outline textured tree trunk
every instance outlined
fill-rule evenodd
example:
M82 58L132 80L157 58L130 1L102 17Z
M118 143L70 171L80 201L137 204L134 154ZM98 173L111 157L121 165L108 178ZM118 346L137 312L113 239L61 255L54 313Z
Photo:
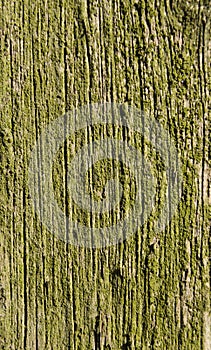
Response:
M0 294L1 316L0 349L80 349L172 349L211 350L211 291L210 184L210 142L211 32L210 28L211 10L209 1L156 0L152 1L107 0L73 1L58 0L34 1L26 0L10 1L2 0L1 7L1 168L1 271ZM33 209L28 182L28 169L31 152L38 136L54 120L69 110L88 104L106 102L127 103L140 109L157 120L170 134L182 163L183 181L181 199L171 221L159 235L155 235L152 221L145 224L124 241L109 247L91 248L69 244L53 235L39 219ZM66 179L69 150L67 146L61 149L54 174L55 192L61 207L68 206Z

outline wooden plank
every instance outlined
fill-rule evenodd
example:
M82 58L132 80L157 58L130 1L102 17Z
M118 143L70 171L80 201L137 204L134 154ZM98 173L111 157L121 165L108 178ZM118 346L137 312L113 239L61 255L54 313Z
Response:
M211 349L211 312L210 295L211 291L210 190L210 95L211 11L208 1L182 1L157 0L153 2L109 0L75 1L57 0L33 1L29 0L13 1L2 0L1 5L1 153L1 278L0 285L1 349L8 349L206 349ZM155 234L154 221L159 212L123 242L112 246L93 248L68 244L54 236L39 219L34 211L28 180L30 156L37 138L50 124L69 110L85 105L104 102L125 103L140 109L157 120L170 134L182 163L183 181L182 196L172 220L159 235ZM67 214L69 203L67 184L67 170L72 151L68 143L59 151L54 171L55 196L60 206ZM146 149L155 170L160 162L148 145ZM102 190L102 183L108 174L104 168L96 185ZM82 143L92 140L92 134L82 134ZM99 129L91 129L99 139ZM133 141L138 148L138 136ZM41 149L39 157L48 150Z

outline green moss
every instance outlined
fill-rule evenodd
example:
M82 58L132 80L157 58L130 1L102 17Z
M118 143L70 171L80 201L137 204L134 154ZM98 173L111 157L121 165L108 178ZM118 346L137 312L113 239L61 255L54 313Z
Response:
M85 2L59 1L22 1L2 2L0 59L1 99L1 230L1 291L0 302L2 307L1 348L30 349L37 347L41 349L124 349L207 349L207 334L205 328L210 310L210 273L209 269L210 245L210 202L202 183L204 158L208 163L210 142L208 133L210 66L209 44L210 40L210 12L206 2L179 2L171 4L162 0L157 8L154 3L148 4L144 1L118 1ZM184 177L182 199L170 224L160 236L156 237L154 231L154 222L158 218L166 189L166 183L162 161L149 142L140 136L109 125L105 130L101 125L91 129L93 140L98 140L104 135L126 140L141 151L151 163L152 171L157 180L156 205L147 223L132 235L130 239L114 247L92 250L68 245L56 239L38 220L32 209L27 182L28 163L31 150L38 135L47 125L73 106L103 101L128 102L154 116L170 133L175 142L183 164ZM135 184L131 169L111 160L96 163L87 173L86 181L87 193L91 191L91 178L93 199L101 200L106 181L117 176L120 171L124 191L123 216L127 213L133 204L135 193ZM69 195L65 183L65 175L67 166L76 152L90 140L85 129L68 139L64 147L60 149L54 163L53 173L55 196L61 208L68 211ZM76 207L75 219L85 222L89 220L89 214ZM112 214L100 219L97 225L107 225L112 219Z

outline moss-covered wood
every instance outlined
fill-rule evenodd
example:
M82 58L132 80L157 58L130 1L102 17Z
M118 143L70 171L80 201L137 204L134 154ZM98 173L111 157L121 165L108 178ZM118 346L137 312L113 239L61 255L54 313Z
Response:
M10 0L1 0L1 13L0 38L1 120L1 252L0 257L1 271L0 294L1 316L0 349L72 349L110 349L115 350L128 349L211 350L211 307L210 303L211 283L211 253L210 222L211 214L210 187L210 142L211 34L211 8L208 0L195 1L157 0L153 1L105 0L76 1L68 0ZM27 176L30 153L38 135L52 121L72 108L103 101L131 104L152 115L170 132L182 161L184 178L182 197L171 223L159 237L154 236L153 225L147 224L121 244L103 249L91 249L69 245L53 236L37 219L30 200ZM62 204L66 195L62 180L65 171L68 147L64 147L58 156L55 168L55 189L58 199ZM96 174L105 178L107 170Z

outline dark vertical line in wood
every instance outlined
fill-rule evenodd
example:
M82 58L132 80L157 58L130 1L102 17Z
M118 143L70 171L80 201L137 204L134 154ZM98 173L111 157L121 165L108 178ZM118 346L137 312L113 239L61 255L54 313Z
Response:
M200 89L200 96L202 105L203 107L203 103L202 99L203 93L201 83L202 85L202 80L201 73L202 75L201 68L200 60L201 48L201 40L202 42L201 33L201 26L199 23L198 40L197 53L198 63L198 67L200 86L199 91ZM203 227L203 223L201 223L202 227L201 228L201 232L200 251L200 257L199 266L201 282L201 287L202 285L202 278L203 250L203 236L204 236L202 228ZM201 349L203 349L203 340L202 342L203 334L203 322L202 323L200 322L200 327L201 335L202 335L200 341ZM201 209L200 211L203 211L203 183L201 183ZM202 158L202 164L201 175L203 178L203 160ZM202 130L203 136L204 134L204 122L203 120ZM202 314L200 318L200 320L201 322L202 320ZM202 113L204 113L203 108L202 106ZM199 214L203 215L203 213L202 212ZM204 119L204 116L201 117Z
M202 112L202 118L203 122L202 131L202 159L201 182L201 203L202 217L201 230L202 234L201 239L201 266L204 267L204 256L203 251L205 235L205 227L204 223L205 219L204 193L205 170L205 163L206 141L206 133L205 110L205 103L204 99L206 99L206 92L204 86L206 86L206 82L204 81L206 73L205 72L205 44L206 46L205 39L205 24L202 20L200 38L201 44L199 48L198 49L198 54L203 56L202 57L202 61L200 66L200 57L199 55L200 89L201 96ZM203 342L205 334L204 335L203 313L201 313L201 348L203 348ZM203 279L203 278L201 278L202 284L202 291L204 286ZM201 269L201 276L203 276L203 269Z
M47 349L49 337L48 334L48 327L46 319L47 317L47 309L48 291L48 281L45 281L45 277L46 265L45 257L43 253L42 254L43 273L42 276L44 284L43 286L44 288L44 302L43 300L44 305L45 323L46 327L45 334L45 346ZM44 245L43 248L44 250Z
M33 93L33 99L32 104L34 104L35 110L35 127L36 141L38 138L39 133L38 130L39 130L38 123L38 115L37 96L37 86L35 75L36 77L35 70L35 61L36 63L35 52L34 42L33 33L32 36L32 75ZM37 157L38 162L37 167L40 169L41 148L40 149L40 155L39 152L39 148L38 146ZM41 180L40 171L38 174L38 183L41 184ZM39 200L41 203L41 198L40 185L39 188ZM41 143L40 145L40 147L42 147ZM40 208L40 205L39 206Z
M88 62L89 72L89 102L91 105L92 101L92 92L93 84L92 67L92 60L90 50L90 37L87 36L91 34L86 32L88 31L87 30L84 21L83 23L84 27L84 31L86 40L86 49ZM91 16L90 7L90 2L91 1L87 0L87 7L88 21Z
M143 286L144 293L143 300L143 304L142 315L143 319L142 330L141 342L141 346L144 346L146 343L148 329L147 324L148 301L147 292L148 294L148 285L149 287L148 280L148 256L147 254L144 260L143 273L144 277ZM140 105L141 111L145 112L144 111L144 104L143 83L143 76L142 63L140 55L138 53L138 69L140 88ZM139 21L141 24L141 14L140 9L138 9ZM144 236L144 228L143 226L141 230L142 236L143 238ZM144 201L143 203L143 207L142 211L144 216ZM142 122L143 131L144 130L144 126ZM142 147L143 145L143 138L142 140ZM143 159L142 161L142 167L143 165ZM139 45L141 44L139 41ZM144 146L143 149L144 151Z
M115 13L114 8L113 1L111 0L112 2L112 7L111 5L112 11L112 57L110 65L110 98L112 103L115 102L115 98L114 93L115 89L114 88L115 81L113 77L114 77L115 73L115 69L114 56L115 55L114 48L114 43L113 39L114 31L113 29L114 25L114 19Z
M37 140L39 135L38 116L37 94L36 70L35 63L36 65L36 60L35 51L36 51L33 33L31 37L32 41L32 73L33 95L33 103L35 107L35 128L36 140ZM37 273L38 275L37 268L38 270L37 264L37 260L36 262L36 280L35 287L36 285L35 300L35 308L36 308L35 312L36 318L35 323L36 321L35 332L35 346L37 350L39 349L39 324L38 311L39 307L38 302L38 284ZM39 186L41 183L41 173L40 175L41 168L42 146L42 141L40 144L40 150L38 147L37 155L37 159L38 161L37 166L39 170L38 176L38 180ZM42 205L41 201L42 197L41 192L41 187L40 185L39 187L39 207L41 211L42 209ZM40 224L41 236L42 238L42 224Z
M24 184L23 191L23 243L24 247L23 258L24 280L24 293L23 297L24 301L24 349L28 348L27 347L28 326L28 308L27 289L27 275L28 277L27 268L27 243L26 224L26 191L25 186Z
M24 326L23 335L23 341L24 349L28 348L27 347L28 331L28 303L27 282L28 277L27 256L27 234L26 230L27 226L26 205L27 207L26 198L26 184L24 184L23 187L23 200L22 198L23 206L23 270L24 278L23 276L24 283L23 290L24 290L23 294L24 310L24 321L23 328ZM24 1L22 4L22 27L24 31L25 15L25 10ZM26 172L24 167L24 172L23 177L25 180L26 176ZM26 158L23 160L27 162Z
M60 1L60 15L61 27L64 31L63 36L64 48L63 46L64 69L64 87L65 109L65 113L69 112L68 111L68 64L67 62L68 58L67 49L68 45L67 38L67 21L66 12L64 12L64 18L62 18L62 1ZM68 124L65 118L64 143L64 166L65 170L64 185L65 207L65 213L66 217L69 217L68 204L69 204L68 193L68 142L67 144L68 132L71 131L66 129ZM67 285L66 300L66 308L65 312L66 324L66 331L68 342L67 348L70 349L70 330L68 329L69 321L69 285ZM71 232L69 232L70 228L69 227L68 220L66 223L66 242L65 246L66 254L66 277L69 282L69 272L68 259L69 251L68 242ZM74 322L73 324L73 333L74 331ZM63 26L64 23L64 28Z
M203 145L202 150L203 148L202 159L202 220L202 231L204 227L204 182L205 178L204 174L205 170L205 162L206 142L206 131L205 112L205 103L204 98L206 98L206 94L205 89L206 83L205 76L206 78L205 65L205 45L206 47L205 38L205 24L206 23L202 22L202 44L201 48L202 60L201 75L200 73L201 82L200 86L201 90L201 100L202 104L203 120L203 133L202 137L203 141ZM203 82L202 84L202 80L203 78Z
M38 307L39 309L38 301L39 297L38 299L38 291L37 293L38 287L38 280L37 275L38 277L38 271L37 262L36 264L36 295L35 293L36 297L35 301L36 313L35 311L36 317L36 327L35 325L36 329L35 332L36 336L35 341L35 346L36 350L39 350L39 328L38 319L39 321L38 312Z
M102 55L103 49L103 22L102 9L99 5L98 15L99 19L99 29L100 37L99 44L100 48L99 50L101 54L100 61L100 66L101 82L101 101L102 103L105 98L104 97L104 79L103 81L104 76ZM99 87L100 89L100 86Z
M67 117L64 124L65 125L64 136L64 157L65 177L65 182L64 186L65 190L64 196L65 194L65 213L67 218L68 216L68 166L68 153L67 140L68 134L67 125L68 125L67 121ZM68 77L67 56L67 48L68 42L67 44L66 27L67 25L66 20L66 16L64 19L64 32L65 30L64 39L64 46L63 50L64 64L64 86L65 106L65 112L67 113L68 90ZM66 223L66 240L68 240L69 234L69 230L68 223Z
M15 190L12 195L13 199L12 198L13 206L12 222L11 243L10 264L10 274L11 272L10 281L10 296L11 304L13 301L13 295L14 291L13 290L13 286L12 277L14 272L13 268L14 250L14 245L15 225L15 219L16 207ZM10 80L11 96L11 105L12 109L11 112L12 116L11 117L12 138L13 152L15 156L15 131L14 110L14 101L13 86L14 82L13 69L13 63L12 59L13 55L12 40L10 39L9 47L10 53L10 70L11 76ZM15 161L14 163L14 167L13 171L14 171L13 182L13 186L14 190L16 188L15 169ZM11 312L11 327L13 327L13 312Z
M182 305L183 301L182 300L183 294L182 277L180 277L179 286L179 291L180 307L180 325L178 337L178 341L179 345L183 346L182 342L183 336L182 338L183 326L184 326L183 321L183 312Z

